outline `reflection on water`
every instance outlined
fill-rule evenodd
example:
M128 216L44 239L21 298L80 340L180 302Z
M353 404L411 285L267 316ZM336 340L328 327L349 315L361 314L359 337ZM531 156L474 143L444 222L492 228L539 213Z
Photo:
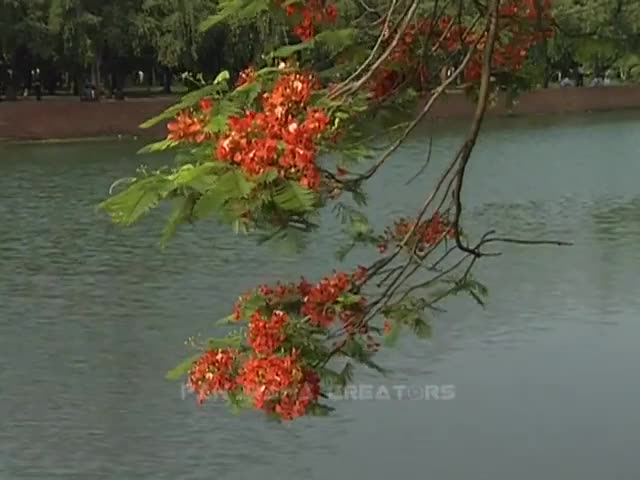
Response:
M456 398L449 401L342 401L333 417L280 426L267 424L251 413L234 418L218 403L200 409L161 375L186 353L181 342L194 333L210 334L237 294L261 279L290 278L301 273L317 277L338 264L332 255L342 236L332 216L302 255L276 255L211 223L185 230L162 256L157 248L161 214L126 232L112 227L93 210L113 179L130 173L138 161L132 144L3 147L0 180L0 440L0 479L104 479L305 478L386 478L401 475L454 479L577 479L636 478L640 420L635 411L640 392L637 376L640 301L635 284L640 262L638 247L640 118L625 114L557 120L547 127L542 120L491 121L474 157L465 194L465 219L472 234L493 228L504 234L527 238L556 238L576 242L572 248L501 246L502 256L480 264L477 274L492 293L485 311L464 297L449 302L447 313L434 319L434 337L426 343L404 338L400 350L383 351L381 362L394 370L386 381L365 370L358 373L360 382L456 385ZM371 217L380 226L393 214L413 212L434 180L428 171L406 189L403 184L420 168L427 144L420 135L372 183ZM433 169L445 161L460 132L435 127ZM353 262L371 259L372 252L356 252Z

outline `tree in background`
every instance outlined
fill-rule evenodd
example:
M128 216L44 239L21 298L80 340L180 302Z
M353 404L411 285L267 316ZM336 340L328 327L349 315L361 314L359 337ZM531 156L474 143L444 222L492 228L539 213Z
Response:
M623 76L640 75L640 3L634 0L554 0L554 15L557 32L550 44L549 53L556 69L565 72L579 64L584 64L596 75L600 76L612 68L621 69Z
M46 0L0 0L0 84L5 83L7 90L7 97L15 98L18 88L22 85L29 85L31 67L34 61L49 56L52 52L47 19L45 12Z
M256 63L277 47L295 41L295 34L287 28L287 15L266 14L266 9L254 5L244 9L242 19L214 23L210 28L200 29L201 20L231 4L215 0L0 0L0 82L7 85L9 69L12 73L12 92L30 87L30 71L41 67L50 94L63 84L60 78L70 78L77 93L87 81L97 84L103 83L113 93L121 96L125 81L143 70L149 86L163 83L165 92L170 92L173 78L180 73L202 74L209 80L225 69L236 75L247 63ZM615 68L631 81L640 71L638 58L640 22L640 5L634 0L553 0L553 15L557 34L549 41L544 37L526 56L526 61L518 72L511 72L509 78L498 77L504 87L514 91L547 85L555 70L567 71L582 62L595 72ZM361 17L371 18L384 8L381 1L358 2L338 4L342 20L360 22ZM531 0L531 6L536 13L536 31L541 35L547 27L543 15L550 7L550 0ZM425 0L420 7L427 9L434 4L434 0ZM315 49L315 54L322 56L322 50Z

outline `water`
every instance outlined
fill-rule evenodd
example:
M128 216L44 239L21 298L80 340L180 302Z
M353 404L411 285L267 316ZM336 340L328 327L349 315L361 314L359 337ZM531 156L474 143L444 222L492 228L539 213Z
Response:
M236 295L259 280L323 274L336 263L331 255L341 238L337 224L329 220L303 255L275 255L213 224L185 230L163 255L157 249L160 215L128 231L115 228L93 210L114 178L129 174L138 163L132 143L0 147L0 479L147 479L348 478L542 479L637 479L640 434L638 362L640 358L640 298L637 287L640 232L640 114L629 113L547 119L491 121L469 167L465 218L472 231L490 228L518 237L572 240L574 247L504 247L502 257L485 260L476 273L492 290L486 311L463 298L450 301L448 311L434 320L434 339L422 343L407 337L397 350L383 352L381 362L395 371L389 381L363 371L358 379L370 383L456 386L454 400L337 401L335 415L277 427L250 413L235 417L217 403L200 410L190 396L183 400L178 384L165 381L162 374L185 355L184 340L191 335L212 333L214 321L227 314ZM371 218L380 226L388 217L416 209L431 181L427 173L408 187L402 185L421 165L430 131L426 126L372 184ZM434 167L451 152L460 133L440 125L434 129Z

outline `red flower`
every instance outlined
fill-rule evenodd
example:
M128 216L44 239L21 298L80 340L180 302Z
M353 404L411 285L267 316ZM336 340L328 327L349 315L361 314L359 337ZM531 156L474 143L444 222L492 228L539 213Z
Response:
M328 128L330 120L323 110L307 108L313 90L318 86L316 78L307 74L294 73L282 75L276 83L271 91L262 98L263 112L248 111L243 117L229 117L229 130L218 139L216 154L218 160L237 164L249 177L261 175L269 169L275 169L281 177L292 179L310 189L317 189L321 182L321 174L316 164L317 144L319 139Z
M392 330L392 326L390 322L387 320L385 320L384 323L384 334L386 335L390 334Z
M296 391L284 393L275 407L275 412L279 414L283 420L292 420L298 417L305 415L309 406L317 401L320 393L320 380L318 376L315 372L308 370L304 370L303 379L300 383Z
M357 270L352 275L353 280L357 282L364 280L368 277L368 271L366 267L362 266L358 266Z
M167 127L169 131L167 138L172 141L179 142L181 141L201 143L206 139L207 135L204 131L204 121L195 117L188 111L184 111L179 113L174 121L168 123Z
M269 320L265 318L256 310L251 319L248 335L248 343L258 355L270 355L283 344L286 338L285 328L289 321L289 317L285 312L279 311L275 311Z
M242 387L244 393L252 397L256 408L262 409L267 401L272 400L282 393L294 388L300 383L304 376L301 368L297 361L297 354L294 352L288 356L251 357L244 363L237 381Z
M208 115L211 111L213 107L213 102L210 98L206 98L199 101L200 108L204 114Z
M306 0L303 8L292 4L286 5L281 0L281 3L287 15L292 16L299 13L301 17L301 21L294 27L294 33L303 41L311 40L315 35L319 24L324 23L330 24L336 21L338 13L337 9L334 4L330 4L325 7L323 1L317 0Z
M332 23L336 21L338 13L337 9L335 5L331 4L325 8L325 21L328 23Z
M394 223L393 228L387 229L385 237L378 246L378 250L382 253L387 249L390 242L394 242L399 244L404 241L409 232L413 231L406 244L410 248L423 249L437 244L446 238L455 238L456 234L455 230L448 219L442 217L439 212L435 212L431 218L415 226L415 222L410 222L404 219L400 219Z
M326 328L330 326L336 319L335 309L333 306L337 299L351 287L351 282L349 276L344 273L339 273L333 276L325 278L319 283L310 289L308 296L304 300L304 304L302 309L302 313L308 316L309 320L312 324Z
M212 393L230 391L236 388L236 383L233 375L233 371L238 353L235 349L219 349L207 352L194 363L189 373L188 384L198 396L198 401L202 404Z

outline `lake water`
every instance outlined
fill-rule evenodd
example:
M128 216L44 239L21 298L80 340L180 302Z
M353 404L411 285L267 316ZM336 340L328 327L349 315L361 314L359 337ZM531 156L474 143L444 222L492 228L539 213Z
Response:
M503 247L504 256L482 262L476 273L492 293L485 311L464 297L448 302L448 312L436 317L431 341L404 339L396 349L382 352L380 362L394 371L388 380L361 370L357 381L376 385L455 386L455 399L334 401L337 410L330 418L306 419L287 425L268 424L257 414L232 415L218 402L199 408L192 397L183 397L179 384L164 380L163 374L189 352L183 344L190 335L214 333L214 321L227 314L237 294L261 280L296 278L301 272L316 278L337 265L332 255L342 236L331 216L303 254L276 255L213 224L185 230L162 255L158 248L161 214L128 231L115 228L94 209L114 179L131 173L142 159L133 155L138 145L130 143L0 146L0 479L277 479L417 478L503 480L638 478L640 434L640 288L640 112L579 117L495 120L488 124L471 164L465 194L465 219L472 232L494 227L502 233L527 238L552 238L576 242L574 247ZM420 166L426 150L427 126L372 182L371 218L380 226L393 215L413 212L420 204L438 164L450 155L460 134L456 126L434 128L434 168L406 188L404 184ZM353 261L367 259L361 251Z

